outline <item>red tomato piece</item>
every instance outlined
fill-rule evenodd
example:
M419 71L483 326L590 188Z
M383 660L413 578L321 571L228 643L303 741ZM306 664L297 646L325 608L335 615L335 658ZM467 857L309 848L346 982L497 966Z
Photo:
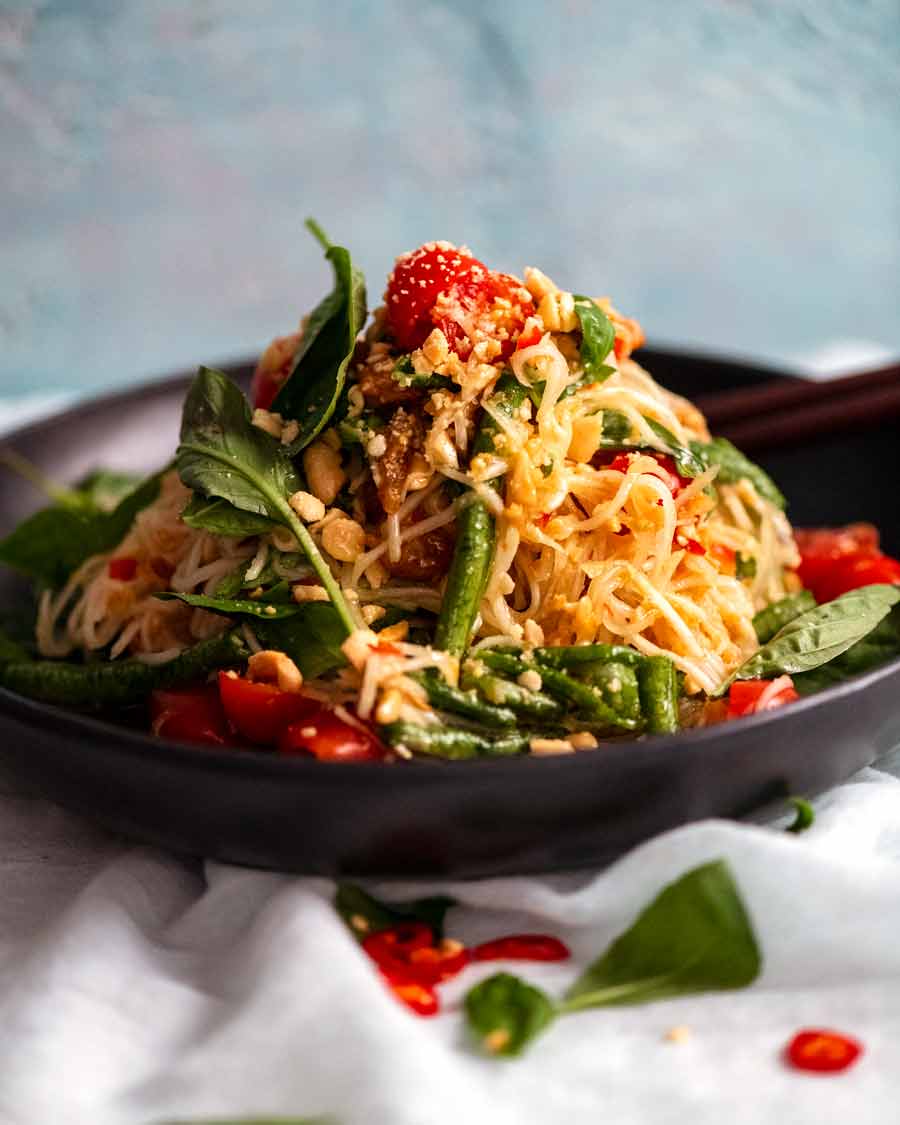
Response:
M776 708L800 698L789 676L782 676L775 680L762 680L734 681L729 691L728 718L732 719Z
M259 360L251 382L250 398L256 408L269 409L277 394L290 375L293 368L295 356L301 339L301 334L297 333L275 339L267 348Z
M663 471L663 479L674 497L690 483L690 479L682 477L678 472L673 458L666 454L647 451L640 451L652 457ZM627 473L633 454L618 453L612 458L607 467L623 473ZM602 464L603 452L599 455Z
M292 723L284 729L278 740L278 750L285 755L311 755L321 761L338 762L353 762L382 760L388 752L373 733L361 729L344 721L332 712L323 709L304 720Z
M220 672L218 678L218 688L223 708L228 719L241 734L252 742L274 746L282 733L293 723L299 720L309 721L326 713L319 702L299 693L282 691L272 684L251 681L234 673Z
M510 303L498 317L497 325L507 333L508 339L504 355L513 349L512 339L521 329L532 303L523 299L520 282L506 275L492 272L482 262L448 243L428 243L397 260L384 294L389 328L398 346L408 352L420 347L435 326L440 327L452 349L460 354L468 354L467 336L459 323L439 308L439 298L444 298L449 305L458 304L467 314L487 312L498 298Z
M109 560L107 568L109 577L115 580L124 581L129 581L133 580L136 574L138 564L136 558L126 557L116 557Z
M174 740L215 745L226 745L233 741L216 685L211 684L156 690L150 696L151 730L156 735Z
M845 1070L854 1064L863 1052L863 1047L860 1042L839 1032L823 1029L806 1029L797 1033L785 1048L785 1056L790 1065L797 1069L819 1073L837 1073Z
M710 553L717 559L724 570L733 572L736 564L736 551L721 544L714 544L710 549Z
M519 336L516 345L516 350L522 350L528 347L534 346L540 342L542 338L542 333L539 327L534 326L530 331Z
M880 552L878 530L870 524L860 523L838 528L799 529L794 533L801 558L797 573L804 586L811 591L820 603L827 602L853 589L876 583L900 583L900 562Z
M571 955L567 946L555 937L541 934L520 934L508 936L483 943L473 948L470 952L471 960L477 962L484 961L505 960L559 961L568 959Z
M699 541L692 539L686 539L685 543L685 547L688 552L695 555L706 555L706 550Z

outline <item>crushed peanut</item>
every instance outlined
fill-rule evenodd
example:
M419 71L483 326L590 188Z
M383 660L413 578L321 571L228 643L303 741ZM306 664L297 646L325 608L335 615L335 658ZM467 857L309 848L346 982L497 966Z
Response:
M289 499L290 506L305 523L314 523L323 518L325 514L325 505L322 500L308 492L300 490L291 495Z
M250 656L248 664L248 678L253 681L275 682L282 692L299 692L303 683L303 677L293 660L284 653L274 650L263 650Z
M284 421L282 417L279 413L271 412L257 407L253 412L251 421L254 426L264 431L277 439L281 439Z

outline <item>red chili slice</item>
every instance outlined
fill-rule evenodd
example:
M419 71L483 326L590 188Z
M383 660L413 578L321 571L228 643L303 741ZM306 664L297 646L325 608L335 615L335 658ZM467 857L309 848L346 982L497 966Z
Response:
M690 553L696 555L706 555L706 550L699 541L692 539L686 539L685 544L686 550Z
M516 346L516 350L522 350L540 343L542 336L540 328L535 325L530 331L519 336Z
M796 1034L785 1048L785 1058L790 1065L797 1069L818 1073L838 1073L846 1070L853 1065L863 1052L863 1047L860 1042L842 1033L825 1029L804 1029Z
M379 971L397 998L408 1008L417 1015L427 1018L438 1014L440 1007L438 996L433 986L414 979L405 974L395 971L388 967L379 966Z
M469 950L472 962L505 960L559 961L568 959L571 955L567 946L556 938L548 935L538 934L521 934L504 937L483 943Z
M107 569L109 577L115 580L124 581L132 581L136 575L138 563L136 559L131 557L117 557L109 560Z
M378 965L405 962L414 951L433 946L434 934L433 929L424 922L410 921L372 934L365 938L362 944L365 951Z

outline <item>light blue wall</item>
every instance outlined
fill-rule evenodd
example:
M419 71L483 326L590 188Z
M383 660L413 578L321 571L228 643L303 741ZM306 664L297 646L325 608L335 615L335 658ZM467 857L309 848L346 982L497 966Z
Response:
M168 369L247 353L292 324L322 290L327 275L300 221L310 212L359 255L376 295L395 254L431 237L466 242L489 263L512 269L536 263L569 287L612 294L622 309L641 317L652 339L796 362L831 341L855 337L900 353L900 4L897 0L718 0L626 0L495 3L394 0L388 3L94 0L0 1L0 394L60 388L97 389Z

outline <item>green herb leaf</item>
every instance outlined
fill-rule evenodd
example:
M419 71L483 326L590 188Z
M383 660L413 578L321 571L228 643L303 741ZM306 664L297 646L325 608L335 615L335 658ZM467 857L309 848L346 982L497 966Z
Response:
M764 644L771 640L784 626L802 614L816 607L816 600L809 591L804 590L795 594L789 595L769 605L755 615L752 622L759 643Z
M815 810L809 801L801 797L791 797L787 799L795 811L795 819L785 830L790 833L797 834L804 832L815 822Z
M296 612L288 616L270 618L262 617L255 621L252 627L257 639L267 648L284 652L293 660L306 679L312 679L347 664L341 646L346 636L344 625L334 606L327 602L296 604Z
M349 251L330 242L318 226L310 220L306 224L326 249L326 258L331 262L335 277L334 289L311 314L291 375L278 392L271 409L299 423L301 433L288 449L292 456L304 448L326 425L334 412L344 386L346 371L353 354L357 337L363 326L367 315L364 277L353 263Z
M816 669L796 675L792 678L796 689L801 695L810 694L842 682L900 656L900 610L896 606L868 635L849 648L846 652Z
M436 374L416 374L410 355L403 355L396 361L390 377L402 387L428 391L439 389L448 389L452 387L452 381L449 377Z
M133 474L102 469L98 469L87 475L77 486L77 494L85 499L92 506L105 511L111 511L140 484L140 478Z
M48 587L58 588L91 556L112 550L128 532L137 513L154 501L158 496L162 472L150 477L118 502L113 511L104 511L86 494L72 493L78 499L65 501L39 511L21 523L0 545L0 561Z
M599 960L593 962L568 991L561 1010L569 1012L587 1008L647 1002L704 991L738 989L751 983L760 972L761 958L752 926L726 863L720 859L693 869L661 892Z
M465 997L464 1005L468 1027L488 1054L515 1057L552 1022L557 1012L556 1006L547 994L523 980L508 973L500 973L491 976L472 988Z
M281 604L268 601L245 599L228 599L212 596L166 591L154 595L159 600L179 600L193 607L205 609L211 612L231 616L249 616L272 620L277 620L297 615L302 607L296 604Z
M756 577L757 571L757 560L752 556L743 556L741 552L737 552L735 558L735 576L740 579L752 579Z
M593 382L603 381L613 372L614 368L606 366L605 362L615 343L615 330L607 316L591 298L574 294L574 308L581 327L582 339L580 354L585 374L594 375Z
M604 443L617 444L627 443L632 433L632 424L625 413L615 409L604 409L602 413L602 439Z
M277 526L276 522L266 516L243 511L222 498L212 498L195 494L182 512L181 518L189 526L198 530L205 530L217 535L238 538L245 538L268 534Z
M696 477L705 470L706 466L690 449L680 444L674 434L663 425L654 419L648 417L644 419L663 444L664 451L671 455L678 471L681 476L688 478Z
M409 921L418 921L430 926L437 942L442 939L445 916L448 910L456 904L454 899L446 896L435 896L403 902L390 904L379 900L355 884L341 883L337 888L333 905L356 938L360 941L371 935Z
M730 484L746 479L752 483L759 495L771 502L782 510L786 509L786 499L768 474L759 466L749 460L744 454L725 438L715 437L708 443L694 441L690 443L692 452L700 461L705 469L716 465L720 468L715 480L715 484Z
M289 498L301 486L286 449L270 435L252 424L248 405L238 387L220 372L202 366L185 400L176 464L183 483L207 497L223 499L242 511L268 518L287 527L296 538L328 593L347 632L356 628L355 619L335 579L308 531L290 507Z
M558 398L560 402L579 391L589 386L604 382L616 369L610 366L602 366L594 370L587 372L565 387ZM541 398L545 385L545 381L535 384L535 388L539 387ZM540 398L534 405L540 406Z
M853 590L832 601L802 614L791 621L732 674L714 693L714 697L722 696L734 680L766 679L783 674L807 672L839 656L871 632L900 600L900 587L879 583Z

